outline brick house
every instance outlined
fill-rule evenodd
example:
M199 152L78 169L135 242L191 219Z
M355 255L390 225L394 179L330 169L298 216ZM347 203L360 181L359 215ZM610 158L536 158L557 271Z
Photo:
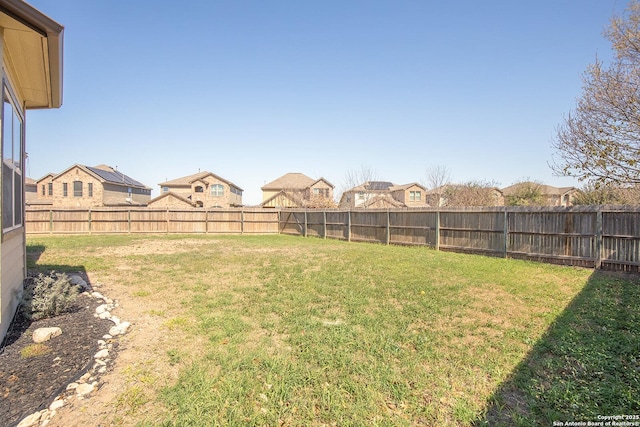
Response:
M416 183L397 185L390 182L380 181L369 181L352 188L343 193L340 200L339 207L344 209L361 208L393 208L424 207L428 206L425 201L426 193L425 187Z
M58 174L48 174L36 181L38 196L34 204L47 204L53 207L89 207L112 206L146 206L150 199L151 189L138 181L109 166L103 165L92 167L76 164Z
M242 207L242 194L244 190L233 183L217 175L207 171L179 178L159 184L161 188L161 194L149 202L149 207L194 207L215 208L238 207Z
M0 213L2 220L2 236L0 246L1 263L0 270L0 342L5 336L19 303L26 274L26 246L24 220L25 196L25 118L27 110L59 108L62 104L63 40L64 27L21 0L0 0L0 54L3 102L0 108L2 165L0 177L0 187L2 194Z
M261 206L267 208L292 207L317 208L328 208L335 207L334 194L333 196L334 185L322 177L318 179L311 178L301 173L288 173L261 187L263 198Z

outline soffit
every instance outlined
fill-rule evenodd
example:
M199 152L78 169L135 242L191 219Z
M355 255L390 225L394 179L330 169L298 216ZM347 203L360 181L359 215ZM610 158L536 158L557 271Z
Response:
M3 30L4 44L4 60L15 87L24 102L27 109L34 108L58 108L62 102L62 38L63 28L23 2L11 1L1 1L0 6L0 26ZM52 26L56 28L46 28Z

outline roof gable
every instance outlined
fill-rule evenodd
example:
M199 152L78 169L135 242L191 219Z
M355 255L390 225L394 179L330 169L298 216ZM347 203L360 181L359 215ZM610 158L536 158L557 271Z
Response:
M279 190L283 189L296 190L302 190L309 187L318 181L300 173L288 173L265 185L260 189L265 190Z
M206 178L210 176L217 180L225 183L243 192L243 189L231 182L211 172L207 171L203 171L195 174L189 175L160 183L159 186L164 187L189 187L195 182L199 180L203 181Z
M312 187L321 182L323 182L328 186L333 189L335 188L335 186L327 180L324 178L322 177L320 178L310 185L310 187Z
M159 196L149 201L148 204L149 205L155 204L165 198L171 198L176 199L191 206L195 206L195 204L190 200L185 197L182 196L173 192L169 191L170 192L166 192Z

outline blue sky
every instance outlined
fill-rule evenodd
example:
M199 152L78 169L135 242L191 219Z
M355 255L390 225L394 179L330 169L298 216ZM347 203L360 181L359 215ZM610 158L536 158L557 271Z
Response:
M261 186L288 172L301 172L313 178L324 177L340 189L349 170L359 170L364 165L375 171L378 178L400 184L425 181L426 169L445 165L455 182L474 180L495 181L504 187L528 177L555 186L579 185L575 180L553 176L550 166L555 129L580 95L582 73L597 57L605 62L611 58L611 46L602 34L612 15L624 13L626 0L458 0L387 0L247 0L131 1L29 0L32 5L64 26L64 103L59 110L30 111L27 116L27 175L35 179L78 163L88 165L108 164L151 187L155 198L163 181L208 170L244 188L244 204L261 203Z

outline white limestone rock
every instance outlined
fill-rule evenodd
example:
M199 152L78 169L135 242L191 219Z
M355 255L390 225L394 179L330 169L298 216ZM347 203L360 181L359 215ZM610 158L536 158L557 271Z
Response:
M47 328L39 328L34 331L32 335L32 338L35 343L40 343L45 342L49 340L54 337L58 336L62 334L61 328L57 327L51 327Z

